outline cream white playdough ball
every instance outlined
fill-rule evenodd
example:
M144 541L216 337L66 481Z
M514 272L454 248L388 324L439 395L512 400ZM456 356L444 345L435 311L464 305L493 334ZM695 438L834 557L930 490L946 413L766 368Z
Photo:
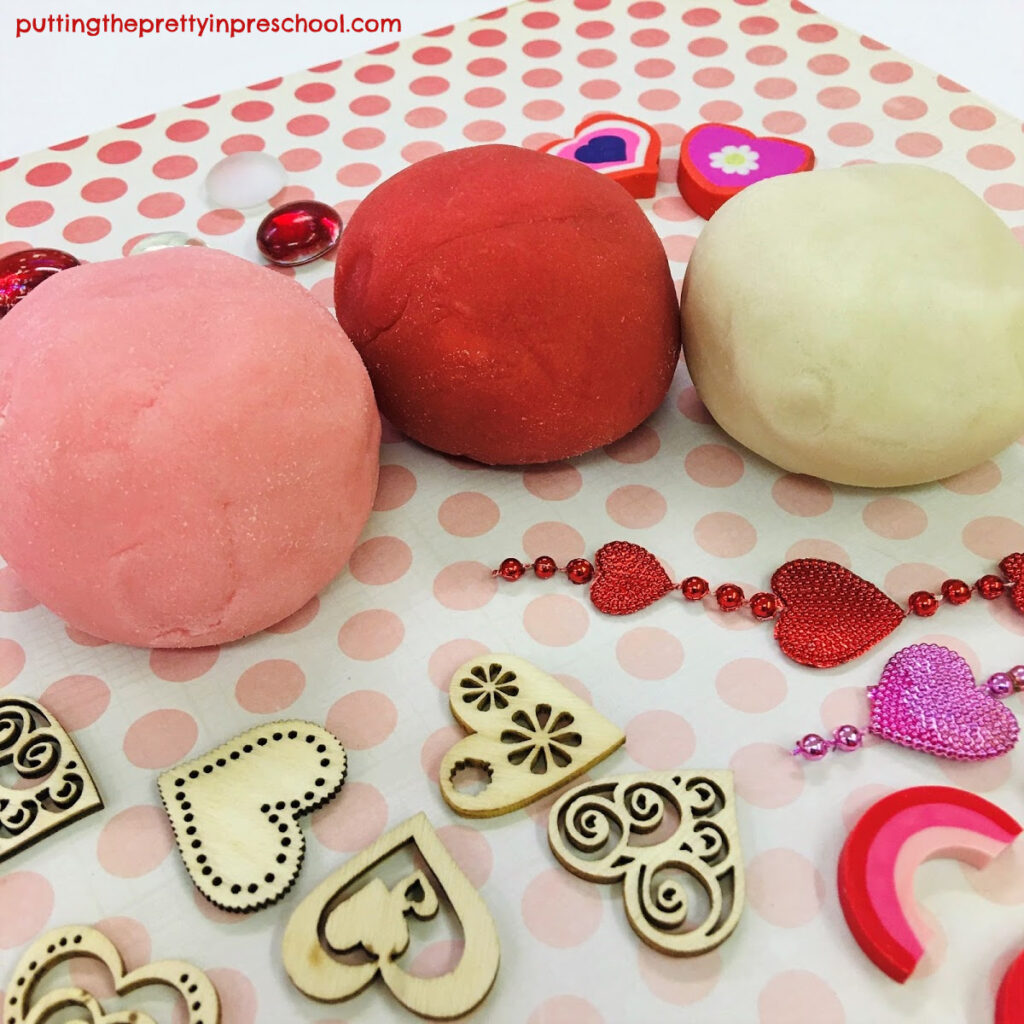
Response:
M187 647L230 641L267 627L301 607L343 568L371 509L377 479L379 419L363 363L333 317L296 282L219 250L184 246L76 268L52 276L0 320L0 552L32 594L76 628L109 640L154 647Z
M997 215L971 191L947 174L911 165L861 165L764 180L739 194L719 210L700 236L687 269L682 298L684 359L700 396L720 426L735 439L784 469L847 484L880 487L914 484L946 477L980 463L1024 433L1024 250Z

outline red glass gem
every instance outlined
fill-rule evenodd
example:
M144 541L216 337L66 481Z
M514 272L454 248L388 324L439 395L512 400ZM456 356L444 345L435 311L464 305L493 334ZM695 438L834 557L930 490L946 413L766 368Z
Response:
M575 584L584 584L588 582L592 579L594 572L592 564L588 560L581 558L576 558L569 561L566 566L566 573L570 581Z
M73 256L60 250L49 248L40 248L16 251L0 259L0 319L32 290L55 273L79 265L79 261Z
M775 615L778 608L778 600L774 594L767 592L759 592L752 596L749 601L751 612L755 618L765 620L770 619Z
M525 570L522 562L515 558L510 557L502 561L498 570L498 574L504 579L511 582L519 580L523 575Z
M935 614L938 607L938 600L932 593L925 591L918 591L911 594L908 600L908 604L912 612L919 617L929 617Z
M280 266L293 266L309 262L327 253L337 244L342 228L342 219L333 207L315 200L299 200L279 206L265 217L257 229L257 246L267 260Z
M680 585L680 589L685 599L689 601L698 601L703 599L708 593L710 589L708 582L703 578L696 576L689 576Z
M546 556L540 556L534 560L533 565L534 574L541 579L548 579L554 576L557 571L557 565L553 557Z
M961 605L969 601L972 593L970 586L964 581L959 579L946 579L941 586L941 592L944 599L951 605Z
M977 580L975 588L981 597L986 600L993 600L1001 596L1005 589L1005 583L997 577L991 574L986 574Z
M727 612L735 610L742 606L744 599L744 594L742 589L738 585L727 583L718 587L715 593L716 600L720 609Z

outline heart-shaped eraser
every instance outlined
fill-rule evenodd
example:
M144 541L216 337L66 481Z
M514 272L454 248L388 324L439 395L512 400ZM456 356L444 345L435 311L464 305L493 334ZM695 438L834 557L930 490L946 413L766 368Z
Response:
M613 541L600 548L595 555L595 570L589 596L595 607L606 614L625 615L641 610L668 594L675 586L655 556L641 546L626 541Z
M617 749L625 740L623 732L559 682L524 659L506 654L487 654L466 663L454 673L448 690L451 713L471 734L455 744L443 757L439 775L442 794L447 803L460 814L473 817L491 817L515 810L575 778ZM457 789L456 779L462 768L475 768L488 774L488 785L476 794Z
M819 559L803 558L784 563L772 576L771 589L784 604L775 626L774 635L783 653L798 663L820 668L833 667L857 657L882 640L904 620L905 613L897 604L872 584L836 563Z
M635 198L647 198L655 196L661 148L660 137L653 127L640 120L613 114L599 114L590 116L578 124L572 139L559 139L541 146L540 150L559 157L576 160L617 181Z
M871 704L870 731L892 742L946 758L965 761L983 760L1006 753L1016 745L1020 727L1013 712L996 698L975 684L973 673L964 659L954 651L934 644L917 644L902 649L889 659L877 684L867 690Z
M767 178L813 169L815 159L813 150L804 144L788 139L758 135L730 124L703 123L690 130L681 142L677 178L678 187L687 204L702 217L708 219L730 198L746 187Z
M158 785L184 864L195 885L210 902L228 911L247 912L263 908L281 898L295 882L304 854L305 840L296 818L322 806L340 790L346 775L346 752L341 743L321 726L298 719L265 724L245 732L207 754L161 774Z

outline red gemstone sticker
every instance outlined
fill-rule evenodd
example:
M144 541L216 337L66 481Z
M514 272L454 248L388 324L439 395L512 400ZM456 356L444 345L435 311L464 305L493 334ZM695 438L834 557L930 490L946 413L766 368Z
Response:
M281 266L293 266L306 263L326 254L337 244L342 228L342 219L333 207L315 200L298 200L278 207L265 217L257 231L257 243L260 251L268 261Z
M49 248L19 250L0 259L0 319L4 316L31 291L55 273L79 265L79 261L73 256L63 251Z

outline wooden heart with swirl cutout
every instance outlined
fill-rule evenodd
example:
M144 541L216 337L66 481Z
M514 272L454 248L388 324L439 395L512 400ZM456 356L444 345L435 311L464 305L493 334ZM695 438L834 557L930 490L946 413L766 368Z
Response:
M507 654L488 654L468 662L455 671L448 690L451 713L471 734L450 748L440 764L440 784L443 797L456 812L471 817L497 816L519 808L577 777L618 748L625 741L624 733L554 678L522 658ZM490 779L485 788L476 794L457 789L457 779L464 768L481 769Z
M23 954L7 987L1 1024L41 1024L52 1019L63 1010L73 1008L83 1012L73 1019L81 1024L156 1024L148 1012L137 1009L126 1009L107 1014L95 996L81 988L71 985L36 994L48 972L63 961L83 957L101 962L111 974L116 995L123 996L146 986L160 986L172 989L181 997L186 1008L185 1016L179 1019L190 1024L218 1024L221 1018L219 999L215 988L203 972L182 960L155 961L125 974L123 960L113 943L98 930L83 926L68 926L49 931L36 940Z
M293 885L304 857L305 839L297 819L323 805L340 790L346 775L346 751L340 742L322 727L307 721L291 720L257 726L201 757L163 773L159 779L160 794L169 817L184 864L196 887L211 902L227 911L246 912L260 909L280 899Z

